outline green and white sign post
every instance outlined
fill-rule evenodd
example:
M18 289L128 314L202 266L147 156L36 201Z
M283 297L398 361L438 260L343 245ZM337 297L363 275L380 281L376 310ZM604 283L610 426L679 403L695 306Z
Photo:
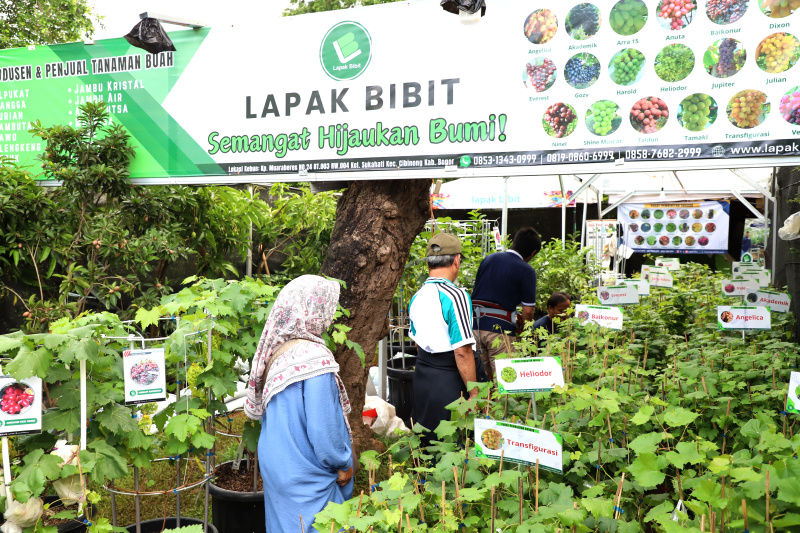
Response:
M560 434L523 425L485 419L475 418L474 423L475 439L475 457L508 461L528 465L534 465L539 461L539 467L551 472L562 473L563 452L562 441Z

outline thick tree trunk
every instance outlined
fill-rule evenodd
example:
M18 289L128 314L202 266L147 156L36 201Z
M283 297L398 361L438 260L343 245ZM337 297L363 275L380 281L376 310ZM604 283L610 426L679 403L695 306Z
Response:
M341 305L350 311L350 317L343 322L352 329L347 338L362 345L368 364L372 358L379 340L385 334L386 322L393 295L401 277L413 241L422 229L430 211L429 180L387 180L383 181L353 181L338 202L336 221L327 255L322 267L322 274L343 280L347 285L340 298ZM334 354L341 367L341 374L353 407L350 419L357 451L379 447L368 427L363 424L362 415L368 372L354 351L342 347Z

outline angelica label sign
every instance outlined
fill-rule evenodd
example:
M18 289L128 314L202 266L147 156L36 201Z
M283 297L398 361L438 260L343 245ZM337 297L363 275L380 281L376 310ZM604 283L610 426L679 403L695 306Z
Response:
M597 292L598 298L601 304L606 305L618 305L639 304L639 292L636 286L625 284L616 286L598 287Z
M637 291L640 296L646 296L650 294L650 285L648 281L641 279L632 279L630 280L623 280L624 284L636 287Z
M718 320L718 330L746 331L757 330L771 330L771 317L769 307L745 306L733 307L735 306L717 306Z
M166 376L165 353L164 348L153 348L155 349L129 350L123 350L123 366L125 382L125 400L126 405L163 401L167 399L166 384Z
M0 436L6 436L41 433L42 429L42 380L37 377L28 378L19 381L9 376L0 376Z
M535 465L538 459L540 468L557 473L562 473L563 456L562 441L560 434L530 427L523 425L478 418L475 417L475 457L499 460L507 461L530 465Z
M791 372L789 383L787 406L787 411L796 414L800 414L800 372Z
M746 298L749 303L756 306L765 306L769 307L770 311L784 313L789 312L791 303L791 297L789 294L763 290L757 290L747 294Z
M660 0L624 1L592 4L559 2L538 6L516 0L493 0L490 15L468 26L433 2L401 2L267 20L257 15L231 26L169 32L177 50L153 55L131 46L124 38L0 51L0 153L23 166L40 169L45 144L28 131L30 121L77 126L78 107L87 102L105 101L111 113L111 122L126 129L136 150L129 172L135 179L182 179L183 183L248 182L260 175L275 181L428 177L435 171L462 169L464 175L495 174L509 168L523 175L670 170L677 168L729 168L757 163L764 166L795 165L800 151L795 115L800 105L793 67L800 26L796 16L776 19L771 7L742 9L743 2L694 2L686 13L669 12ZM712 237L706 231L632 232L654 250L713 251ZM481 43L480 48L459 54L441 43ZM252 59L254 50L270 51L266 67Z
M563 370L560 357L544 357L542 358L516 359L499 359L495 360L498 385L498 392L503 393L517 393L550 391L557 386L564 386Z
M725 279L720 281L720 290L722 295L730 297L739 296L746 296L758 290L758 284L750 281L741 280L727 280Z
M576 306L575 312L582 324L594 323L607 328L617 330L622 330L623 316L621 309L615 307L601 306L583 305L581 304Z

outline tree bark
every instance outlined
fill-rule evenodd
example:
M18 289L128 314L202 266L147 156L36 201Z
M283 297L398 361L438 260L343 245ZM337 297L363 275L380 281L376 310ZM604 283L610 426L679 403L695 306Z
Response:
M339 303L351 313L342 323L352 328L347 337L361 345L366 355L366 365L362 365L357 353L342 346L335 353L352 406L350 418L356 451L381 448L380 443L373 438L371 430L361 421L369 366L379 340L385 333L386 321L394 293L402 275L413 241L423 228L430 212L429 180L352 181L338 203L334 230L321 273L345 281L347 286L341 294Z

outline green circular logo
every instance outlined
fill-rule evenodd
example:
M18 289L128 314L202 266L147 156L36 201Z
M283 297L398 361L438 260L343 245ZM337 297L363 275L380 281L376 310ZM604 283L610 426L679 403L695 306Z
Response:
M130 391L129 395L131 396L135 396L136 395L136 391Z
M330 29L323 39L320 49L320 59L323 70L332 78L339 81L355 79L366 70L371 60L371 37L368 31L360 24L355 22L345 21L337 24Z
M465 155L460 158L460 166L463 167L468 167L471 165L472 161L470 156L466 155Z

